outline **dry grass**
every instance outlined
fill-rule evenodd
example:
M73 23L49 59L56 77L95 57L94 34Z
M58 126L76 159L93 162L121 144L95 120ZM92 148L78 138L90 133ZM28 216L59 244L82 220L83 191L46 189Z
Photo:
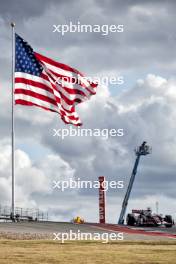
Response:
M41 264L60 263L64 264L68 263L85 264L95 264L93 263L102 264L139 264L156 264L163 263L172 264L176 263L176 241L144 242L145 241L137 242L122 242L107 244L88 242L68 242L64 244L48 240L0 240L0 264L13 264L20 263L29 264Z

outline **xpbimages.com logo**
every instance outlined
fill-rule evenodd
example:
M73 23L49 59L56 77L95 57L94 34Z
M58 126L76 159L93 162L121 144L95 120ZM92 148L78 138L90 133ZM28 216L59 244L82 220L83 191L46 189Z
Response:
M101 25L97 24L92 24L94 25L88 24L81 24L81 22L79 20L77 23L73 23L71 20L68 24L54 24L53 27L53 33L57 33L56 32L62 35L63 36L67 33L99 33L103 36L105 36L111 33L122 33L124 30L124 25L120 24L117 25L113 24L110 25L106 24Z
M67 189L99 189L101 185L104 191L108 191L110 189L123 189L124 187L124 181L118 180L120 181L108 181L106 180L101 183L99 181L93 180L95 181L87 180L81 180L80 178L76 179L72 179L70 178L69 180L59 181L54 180L53 183L53 188L54 190L58 190L63 192Z
M106 128L102 129L94 128L96 129L80 128L81 127L74 128L71 126L68 127L70 128L60 129L53 129L53 137L58 137L62 139L62 140L66 137L70 136L71 137L77 137L75 136L82 137L100 137L104 139L108 139L110 137L120 137L124 136L124 130L121 128L117 129L111 128L113 129L108 129Z
M69 87L75 86L73 87L78 88L78 85L83 86L81 85L85 85L89 86L91 82L92 83L100 85L98 86L103 86L103 85L107 86L112 85L123 85L125 81L124 80L124 76L119 75L119 76L114 75L106 76L105 75L101 76L84 76L77 73L74 77L74 73L73 76L60 76L55 80L55 84L58 84L62 86L66 86L66 88L69 84ZM71 86L70 84L71 81ZM85 93L85 90L84 91Z
M65 241L77 241L75 240L82 241L99 241L103 243L106 243L114 241L120 241L124 239L124 237L123 233L105 233L92 232L94 233L88 232L82 232L79 230L75 231L71 230L68 231L70 232L57 233L53 233L53 239L54 241L58 241L62 243L65 243Z

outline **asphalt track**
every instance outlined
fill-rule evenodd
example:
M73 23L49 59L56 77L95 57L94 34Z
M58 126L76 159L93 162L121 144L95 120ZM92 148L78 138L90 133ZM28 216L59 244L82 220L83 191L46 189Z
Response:
M90 225L96 226L102 230L108 230L113 231L122 232L129 235L140 235L152 237L165 238L163 237L167 238L176 239L176 226L171 227L173 228L159 227L134 227L118 225L110 224L92 224Z
M8 223L0 223L0 238L4 238L5 235L7 238L26 239L39 239L43 238L50 239L54 238L52 233L69 233L71 229L74 232L78 232L78 230L82 233L99 233L101 234L106 232L109 233L115 232L124 234L124 241L133 240L165 240L176 239L176 227L168 228L161 227L153 228L144 228L130 227L111 224L100 224L92 223L80 224L76 224L64 222L30 222Z

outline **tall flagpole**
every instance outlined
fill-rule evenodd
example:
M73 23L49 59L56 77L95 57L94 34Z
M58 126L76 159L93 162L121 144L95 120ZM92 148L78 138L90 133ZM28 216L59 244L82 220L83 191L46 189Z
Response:
M15 23L12 22L11 24L12 32L12 85L11 102L11 106L12 112L11 110L12 118L12 133L11 137L12 151L12 186L12 194L11 215L12 220L14 221L15 211L15 167L14 150L15 145L14 138L14 81L15 63Z

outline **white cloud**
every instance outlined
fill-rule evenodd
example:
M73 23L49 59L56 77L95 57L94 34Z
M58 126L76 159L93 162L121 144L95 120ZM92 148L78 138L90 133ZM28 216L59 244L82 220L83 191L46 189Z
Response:
M27 153L19 149L15 150L15 194L16 206L26 206L24 207L33 206L38 206L37 199L34 198L33 195L51 195L53 190L53 180L58 180L67 179L71 177L73 178L74 172L70 165L57 155L52 155L44 156L42 160L38 164L34 164L30 159ZM6 144L0 144L0 157L1 161L0 172L0 185L1 203L9 204L10 206L11 200L11 146Z

